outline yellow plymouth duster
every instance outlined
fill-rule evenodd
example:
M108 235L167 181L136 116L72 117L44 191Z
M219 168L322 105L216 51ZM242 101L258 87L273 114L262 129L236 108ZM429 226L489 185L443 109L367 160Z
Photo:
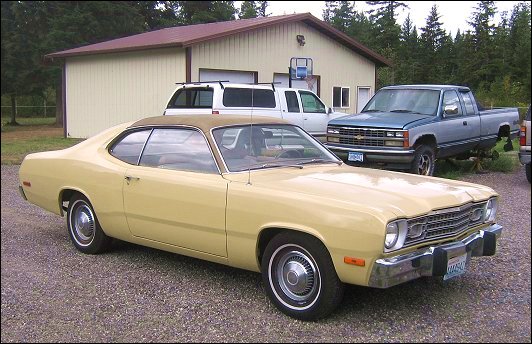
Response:
M472 256L493 256L503 227L495 223L498 195L489 187L437 178L347 166L315 139L300 128L279 119L263 117L196 115L154 117L116 126L65 150L29 154L24 160L19 171L21 195L30 202L59 215L65 215L69 234L75 247L84 253L95 254L108 249L113 238L262 273L265 288L272 302L283 312L295 318L309 320L327 316L342 300L344 284L386 288L424 276L437 276L448 279L465 273Z

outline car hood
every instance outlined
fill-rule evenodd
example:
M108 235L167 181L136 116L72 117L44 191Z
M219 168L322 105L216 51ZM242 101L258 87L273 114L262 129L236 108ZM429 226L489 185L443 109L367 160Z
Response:
M373 112L368 112L359 114L349 115L334 119L328 123L329 125L350 126L379 128L402 129L409 125L419 121L429 121L433 119L433 116L420 114L410 113Z
M375 213L393 213L397 218L421 216L433 210L458 206L471 202L483 201L497 195L493 190L485 186L432 177L419 176L410 174L365 168L352 167L344 164L340 166L307 166L303 169L281 168L252 172L250 177L253 187L267 188L280 196L291 198L290 193L296 193L299 200L302 193L306 196L320 199L324 202L330 202L350 203L353 210L368 211ZM237 175L243 181L247 180L247 173Z

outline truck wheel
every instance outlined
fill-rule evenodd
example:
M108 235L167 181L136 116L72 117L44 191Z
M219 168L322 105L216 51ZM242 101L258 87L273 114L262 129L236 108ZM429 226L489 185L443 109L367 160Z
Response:
M421 175L432 176L434 171L435 160L435 156L434 149L427 145L421 145L415 149L415 153L410 172L416 174Z
M531 172L531 165L529 162L525 167L526 171L526 175L529 182L530 184L531 182L531 177L532 179Z
M112 239L105 234L101 228L92 206L87 198L80 194L74 194L70 200L67 213L67 224L69 235L75 247L80 251L87 254L96 254L106 251L110 246Z
M292 317L303 320L314 320L324 317L332 312L339 304L343 297L344 284L339 280L330 255L325 246L316 238L306 234L290 232L282 232L274 237L267 245L262 258L262 276L266 291L270 299L279 310Z

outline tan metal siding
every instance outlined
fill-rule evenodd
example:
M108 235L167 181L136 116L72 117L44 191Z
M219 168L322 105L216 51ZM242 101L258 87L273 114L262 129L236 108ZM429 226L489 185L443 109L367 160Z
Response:
M71 137L89 137L105 129L117 124L146 117L161 115L166 107L166 102L175 88L175 82L184 81L186 76L185 49L167 48L134 52L66 58L66 93L67 135Z
M198 44L192 47L192 81L199 80L199 68L253 71L258 71L259 82L272 82L274 73L287 73L291 57L312 57L314 64L314 74L321 76L320 89L321 97L328 106L332 106L332 86L350 87L350 108L336 110L354 114L356 110L357 99L356 92L358 86L367 86L371 88L371 94L374 94L375 76L375 64L369 60L303 23L298 22L278 25L271 27L240 34L209 42ZM306 44L300 47L295 38L299 34L305 35Z

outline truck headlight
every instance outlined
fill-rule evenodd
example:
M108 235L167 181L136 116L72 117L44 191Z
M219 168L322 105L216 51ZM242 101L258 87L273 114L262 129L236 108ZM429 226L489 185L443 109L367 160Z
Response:
M492 222L495 220L498 206L496 198L491 198L486 204L484 214L484 222Z
M328 133L333 134L339 134L339 130L338 129L334 129L329 127L327 130Z

